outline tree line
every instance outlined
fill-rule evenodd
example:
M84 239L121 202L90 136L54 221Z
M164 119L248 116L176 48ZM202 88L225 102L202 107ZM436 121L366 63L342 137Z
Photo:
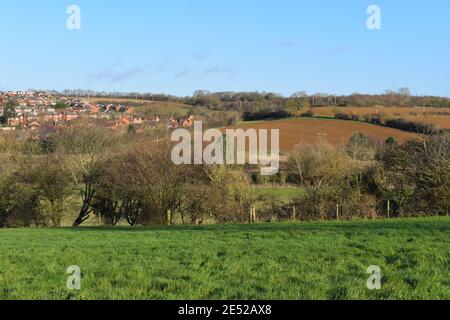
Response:
M2 135L0 171L0 227L23 227L46 226L58 227L69 222L75 227L87 223L113 226L122 223L133 225L147 225L172 224L177 219L184 223L198 224L207 219L217 222L244 221L251 206L250 185L243 171L222 166L177 166L171 160L171 144L162 138L157 141L152 137L141 137L123 132L115 132L98 126L86 124L58 130L38 139L27 138L19 139L13 135Z
M381 94L372 94L354 93L347 95L339 95L324 93L315 93L309 94L304 91L295 92L290 96L284 96L278 93L268 92L211 92L207 90L198 90L190 96L180 96L158 93L120 92L101 92L90 90L69 90L57 91L53 90L48 92L56 95L76 97L115 98L125 98L139 100L182 103L193 106L201 106L210 108L212 110L232 110L241 112L246 111L253 112L265 109L276 108L280 108L295 109L300 107L317 106L326 106L330 105L363 107L378 106L390 107L397 106L412 106L446 108L450 108L450 101L449 97L430 96L422 95L412 95L409 89L405 87L397 90L386 90L386 92Z
M31 136L19 136L15 133L0 135L0 227L33 227L44 226L57 227L65 225L158 225L249 222L256 215L259 222L293 218L292 211L296 209L297 219L312 220L441 215L448 215L450 207L450 136L442 132L400 144L391 138L384 142L377 141L358 133L354 134L346 145L336 147L323 143L312 145L301 145L285 156L287 160L276 177L260 177L255 167L190 165L174 165L171 159L172 145L165 136L159 138L106 129L89 123L81 123L76 126ZM256 197L255 188L267 185L289 186L302 191L302 195L287 202L270 196Z
M450 135L446 133L433 134L420 139L411 140L401 145L392 137L383 142L378 141L359 133L355 133L345 146L332 146L326 143L311 145L299 145L289 156L287 165L277 178L279 183L287 182L303 190L303 195L287 202L281 202L274 198L267 198L259 212L261 217L281 219L291 219L293 210L303 220L325 220L363 218L389 218L415 216L448 216L450 209Z

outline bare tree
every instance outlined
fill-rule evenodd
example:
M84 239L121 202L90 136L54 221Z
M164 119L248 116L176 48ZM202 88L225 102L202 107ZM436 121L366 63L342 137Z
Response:
M337 180L339 180L346 174L349 169L349 160L345 152L325 143L321 143L314 145L306 145L298 146L290 155L288 162L288 169L290 176L304 187L311 187L317 189L330 184Z
M448 134L440 133L426 137L424 141L418 140L409 141L404 145L389 149L383 153L380 157L388 173L389 178L387 188L391 194L398 194L403 195L398 191L407 191L408 198L402 201L402 205L406 206L405 210L409 210L414 213L447 215L450 209L450 137Z
M57 153L60 158L67 157L67 163L66 169L70 173L74 187L80 194L82 200L82 204L77 219L74 221L73 226L79 226L89 218L92 211L91 207L91 203L96 191L105 165L105 161L114 145L114 133L103 128L94 126L84 125L77 127L69 128L59 133L55 138L56 149Z

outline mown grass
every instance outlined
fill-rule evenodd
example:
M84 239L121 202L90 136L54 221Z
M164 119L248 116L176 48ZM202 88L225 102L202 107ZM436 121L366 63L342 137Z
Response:
M304 189L298 188L275 187L270 187L266 188L262 187L263 188L255 188L254 191L255 195L261 200L265 200L266 196L268 199L273 198L279 200L277 201L287 202L291 201L297 198L302 197L305 193Z
M0 299L450 299L449 248L450 220L446 218L429 218L383 221L329 222L321 223L286 223L165 228L109 229L86 228L72 229L30 229L0 230ZM370 265L379 265L383 271L382 289L371 291L365 286L369 275L365 272ZM67 266L78 265L82 271L81 291L66 290Z

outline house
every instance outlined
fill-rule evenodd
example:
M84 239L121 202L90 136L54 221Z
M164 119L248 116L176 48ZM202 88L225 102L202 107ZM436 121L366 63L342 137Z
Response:
M192 115L191 114L188 118L182 121L182 126L185 127L192 127L194 124L195 117Z
M97 106L91 106L90 111L92 114L98 114L100 112L100 108L97 104Z
M40 125L41 126L39 122L35 121L34 121L27 125L28 128L32 130L36 130L39 129Z
M130 119L127 118L129 117L121 117L120 122L121 125L125 125L126 126L130 124L131 123Z
M177 120L173 119L169 119L168 126L168 128L178 128L179 126L179 124Z
M160 122L161 121L151 120L145 120L144 123L144 127L147 128L156 128L157 126Z
M190 115L189 117L185 118L175 119L171 118L169 121L168 127L171 128L187 127L191 127L194 125L195 117L196 116Z

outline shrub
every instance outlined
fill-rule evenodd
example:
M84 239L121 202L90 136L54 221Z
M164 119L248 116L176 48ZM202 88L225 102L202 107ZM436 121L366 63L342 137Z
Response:
M405 214L434 215L448 215L450 207L450 135L441 133L428 137L424 141L412 140L403 145L394 147L387 146L378 153L377 158L383 163L384 167L387 172L386 176L387 180L384 187L384 200L390 200L396 203L395 205Z
M350 138L346 145L346 149L349 156L354 160L364 161L373 160L375 156L377 148L377 142L373 141L367 136L363 134L359 133L354 133Z
M268 197L264 197L264 199L259 199L260 204L257 210L257 219L260 221L270 222L275 221L281 221L288 220L292 219L293 208L293 204L291 203L280 202L279 199L274 196L270 196Z
M333 146L326 144L318 144L314 145L305 145L299 146L289 155L287 168L288 174L287 181L300 184L304 187L308 187L319 188L324 186L336 184L336 182L341 180L347 173L349 168L349 159L347 154L343 151Z
M411 132L418 133L424 133L426 134L431 133L436 131L435 125L431 124L418 122L405 120L401 118L396 118L398 119L394 119L388 120L386 121L385 125L389 127Z
M7 215L5 224L9 227L39 227L48 226L47 220L41 213L39 210L39 196L33 189L23 185L17 184L11 186L6 197Z
M298 208L303 220L332 220L337 219L344 220L348 220L356 218L370 218L376 216L376 198L372 195L360 193L357 189L350 188L349 186L340 186L336 185L319 189L307 188L305 197L295 200L294 205Z
M246 121L252 121L267 120L282 119L291 117L291 114L287 111L282 109L273 111L274 110L266 110L268 109L256 112L244 112L243 116L243 120Z
M312 118L310 117L315 117L315 113L311 110L309 110L307 111L302 113L301 116L301 117Z
M250 186L247 176L241 170L233 170L229 169L225 166L219 166L217 167L206 167L205 170L209 180L208 185L210 190L204 195L208 211L211 213L216 222L244 222L248 221L249 213L254 201L251 193Z

